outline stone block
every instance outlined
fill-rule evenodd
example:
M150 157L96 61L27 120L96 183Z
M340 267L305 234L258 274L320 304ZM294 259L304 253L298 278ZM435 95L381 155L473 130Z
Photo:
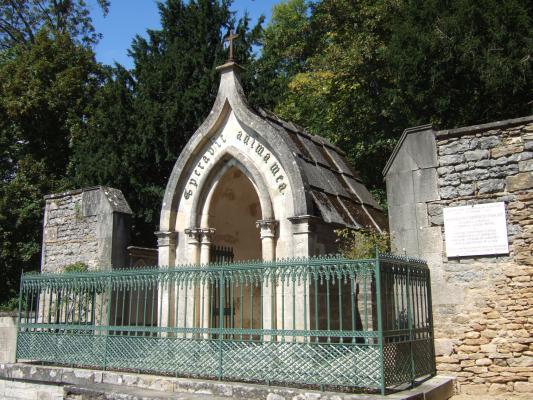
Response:
M520 145L509 145L507 146L500 146L496 147L491 150L491 157L495 159L500 157L522 152L524 149L524 147Z
M514 367L533 367L533 357L527 356L523 356L521 357L508 359L508 362L509 366Z
M457 189L459 196L470 196L475 194L475 192L476 188L474 184L461 184Z
M451 142L447 144L439 146L439 154L442 155L451 155L460 152L462 153L470 149L470 140L466 139L458 139L456 140Z
M479 146L478 147L482 149L489 149L494 147L500 144L501 143L501 139L499 135L497 136L490 136L482 137L480 140Z
M461 385L460 390L461 394L472 395L477 395L486 394L488 391L488 386L483 384L479 384L481 385Z
M437 183L437 173L435 168L428 168L424 169L413 171L413 184L414 196L415 202L423 203L440 199L438 192Z
M416 203L415 205L416 223L418 228L429 227L429 220L428 216L427 205L424 203Z
M442 166L454 165L462 163L464 160L464 156L461 154L453 154L451 155L445 155L440 157L439 161L439 165Z
M514 390L519 393L533 393L533 383L531 382L515 382L514 385Z
M425 228L419 229L418 242L418 249L419 253L434 253L441 254L443 250L443 242L442 231L440 227L427 227Z
M387 176L388 200L389 206L399 206L414 203L413 180L411 170L406 172L394 173L389 173Z
M452 199L458 197L458 190L456 187L450 186L446 186L440 188L439 192L442 199Z
M518 162L518 171L523 172L529 171L533 171L533 159L529 159L531 160L522 161Z
M407 151L413 158L418 168L424 169L425 168L433 168L437 167L437 151L434 133L432 130L428 130L411 134L407 137L405 146Z
M468 151L464 154L467 161L478 161L484 159L488 159L490 154L491 153L487 150L476 150L472 151Z
M488 390L488 393L493 395L502 394L507 392L507 386L504 384L492 383L494 384L491 384Z
M435 339L435 354L438 356L449 356L453 351L453 347L454 343L452 339Z
M480 195L481 194L494 193L503 191L505 187L505 183L504 180L500 179L487 179L489 180L481 181L477 183Z
M484 353L496 353L497 351L497 346L494 344L486 344L480 346L480 351Z
M533 188L533 173L529 172L523 172L506 178L507 192L511 192L530 189Z

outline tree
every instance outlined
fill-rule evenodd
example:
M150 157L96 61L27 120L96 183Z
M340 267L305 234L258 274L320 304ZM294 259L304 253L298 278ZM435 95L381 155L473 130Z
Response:
M287 93L290 80L297 74L306 70L306 61L313 53L313 34L309 17L310 7L306 0L289 0L278 4L273 7L271 19L267 26L257 38L257 42L262 47L261 56L250 64L255 81L251 87L248 96L252 103L272 110Z
M16 45L33 45L37 34L41 29L45 28L52 34L64 35L68 34L86 44L96 43L100 37L95 31L90 17L90 13L85 0L1 0L0 5L0 49L8 49ZM97 0L97 4L106 15L109 7L109 0Z
M313 33L301 37L299 44L292 44L293 48L306 50L299 52L301 59L291 58L298 61L286 72L286 88L278 98L275 110L281 117L295 121L313 133L324 136L343 149L371 187L381 187L379 167L384 164L393 145L393 121L389 117L386 90L391 84L384 60L386 45L391 32L388 28L390 17L394 12L396 2L391 0L372 1L325 0L311 4L307 10L298 8L299 19L307 19L306 30ZM289 22L281 23L273 18L272 23L266 30L277 30L279 26L294 26ZM265 54L270 56L271 52L266 50L269 42L265 42ZM304 3L297 0L291 0L287 4ZM284 18L285 14L273 13Z
M134 61L134 69L129 72L117 65L96 99L93 112L85 133L77 138L74 144L74 165L77 185L82 186L101 184L118 187L124 192L135 213L134 225L134 243L145 246L154 244L162 199L168 178L181 151L191 136L208 114L216 97L219 78L216 66L223 64L227 54L223 44L223 38L235 22L230 9L231 1L205 0L188 1L170 0L159 4L161 19L161 30L149 30L147 39L137 36L132 43L130 54ZM250 57L254 30L248 31L248 21L241 21L237 24L241 39L237 46L246 46L246 52L238 52L241 61Z
M394 34L388 44L387 65L395 83L390 95L393 112L398 116L402 114L409 125L414 125L431 122L442 127L456 127L527 115L532 111L533 97L531 92L532 82L531 56L533 52L533 6L531 2L520 0L475 2L464 0L439 1L435 0L426 1L406 0L399 10L391 28Z
M279 116L295 121L313 133L327 137L345 151L368 185L373 188L383 188L381 171L396 142L405 128L430 122L443 127L455 127L526 115L532 111L531 82L531 56L533 49L532 4L523 0L473 2L466 0L431 1L408 0L323 0L306 3L302 0L289 0L277 6L265 31L263 54L256 64L274 72L274 76L258 86L267 94L265 98L254 97L259 104L273 105Z
M0 265L1 278L5 285L5 290L0 291L0 303L4 302L18 290L18 280L22 269L31 270L39 268L43 201L43 195L67 188L69 183L65 172L69 164L70 142L83 128L86 108L97 89L99 68L91 50L75 43L68 34L51 36L45 28L35 36L33 45L29 47L19 45L11 49L0 64Z

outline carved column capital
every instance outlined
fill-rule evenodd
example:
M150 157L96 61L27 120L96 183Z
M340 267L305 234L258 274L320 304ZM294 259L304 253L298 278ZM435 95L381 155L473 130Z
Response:
M271 219L268 219L264 220L260 220L256 221L256 227L260 229L261 231L261 239L269 237L273 239L276 235L276 231L278 224L279 224L277 220Z
M165 231L160 231L155 233L158 239L158 247L170 247L175 246L177 242L178 234L177 232Z
M202 228L200 229L201 233L201 243L204 244L210 244L212 243L212 239L216 231L216 229L214 228Z
M188 228L184 231L188 238L189 238L188 243L191 244L199 244L201 241L201 229L199 228Z

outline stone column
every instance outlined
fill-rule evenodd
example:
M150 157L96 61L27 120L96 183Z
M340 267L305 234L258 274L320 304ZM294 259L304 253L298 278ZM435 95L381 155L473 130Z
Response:
M212 243L212 239L215 233L215 228L202 228L200 230L201 240L200 263L204 265L210 263L210 251Z
M262 257L263 261L271 261L275 259L275 242L276 230L278 225L278 221L271 219L266 220L257 220L256 225L260 230L260 236L262 244Z
M196 318L196 326L205 328L209 328L209 318L210 302L209 304L210 295L209 290L212 289L208 283L204 283L203 294L203 299L201 299L202 291L200 287L196 290L195 297L197 302L196 311L201 310L202 304L204 312L202 317L198 311ZM202 228L200 231L201 243L200 258L200 262L203 266L210 262L210 251L215 230L214 228ZM203 334L204 339L208 339L208 334Z
M278 221L271 219L267 220L257 220L256 225L260 230L260 236L262 244L262 257L263 261L271 261L275 260L275 246L276 230L278 225ZM263 282L263 301L262 305L263 311L263 329L276 329L275 319L276 321L276 308L275 301L276 295L275 288L272 284L272 282ZM263 338L267 341L271 340L271 336L266 334Z
M314 216L308 215L297 216L289 219L292 224L293 250L293 257L309 257L315 255L316 231L315 225L320 219ZM300 283L295 287L295 318L294 325L297 330L309 329L311 321L310 318L311 300L309 284L305 286ZM293 306L292 301L287 301L292 295L292 288L285 288L285 315L291 315ZM292 326L293 322L285 320L285 326ZM304 297L307 298L307 303L304 308ZM278 316L281 316L281 310L278 310ZM297 341L304 339L298 336ZM307 314L304 320L304 312ZM305 326L304 321L308 321Z
M168 231L166 232L156 232L158 243L159 265L164 266L173 267L175 263L175 259L178 233ZM175 314L170 310L173 310L175 302L175 288L169 285L161 284L159 288L160 291L158 301L161 301L161 313L158 317L159 326L166 327L174 326L176 321L174 320ZM167 336L164 332L162 336Z
M185 233L188 237L188 247L189 249L188 262L192 264L200 264L200 252L201 234L201 230L198 228L189 228L185 229Z

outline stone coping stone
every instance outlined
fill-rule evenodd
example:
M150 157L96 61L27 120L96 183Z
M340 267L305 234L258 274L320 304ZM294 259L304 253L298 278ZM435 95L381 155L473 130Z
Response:
M77 391L100 392L108 390L110 394L124 396L119 398L168 399L201 398L197 396L182 397L186 394L207 396L211 399L231 398L261 400L376 400L380 399L399 400L445 400L454 395L455 382L453 377L443 376L436 376L423 382L414 388L382 396L377 394L351 394L274 386L222 381L181 378L124 372L109 371L20 363L0 363L0 379L58 385L64 386L67 391ZM142 392L146 393L145 397L128 397L128 395L139 396ZM103 397L112 399L120 397Z

